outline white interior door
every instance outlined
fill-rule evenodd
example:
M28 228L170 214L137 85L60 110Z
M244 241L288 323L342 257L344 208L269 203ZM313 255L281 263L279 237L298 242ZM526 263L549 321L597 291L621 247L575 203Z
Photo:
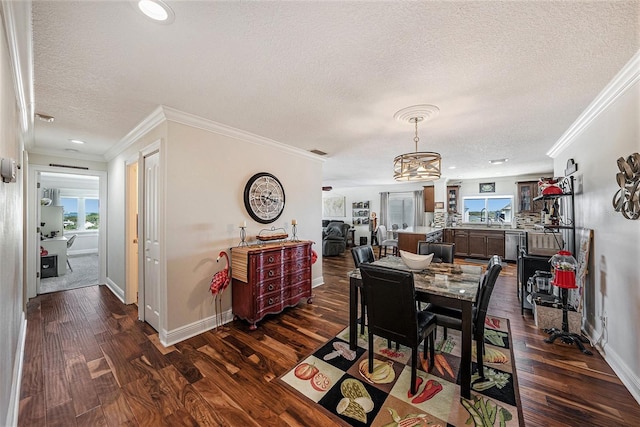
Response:
M160 309L159 305L160 271L159 217L158 187L159 181L159 152L155 152L144 158L143 211L144 219L143 223L144 259L144 320L159 332L159 321Z

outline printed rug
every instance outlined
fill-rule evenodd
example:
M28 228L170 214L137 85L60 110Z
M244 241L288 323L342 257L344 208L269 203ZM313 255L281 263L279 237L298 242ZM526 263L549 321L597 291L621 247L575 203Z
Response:
M358 348L354 351L349 350L348 327L278 379L351 426L409 427L414 426L524 426L519 396L508 320L487 315L485 330L485 380L478 380L474 342L472 359L473 385L470 400L461 399L458 373L460 361L460 332L449 329L447 339L443 340L443 329L438 329L436 344L436 357L433 370L427 374L428 360L423 360L421 347L418 368L419 387L415 396L408 395L411 372L411 348L401 346L397 351L394 343L389 349L385 338L374 337L374 367L372 375L368 371L368 350L367 333L358 336Z

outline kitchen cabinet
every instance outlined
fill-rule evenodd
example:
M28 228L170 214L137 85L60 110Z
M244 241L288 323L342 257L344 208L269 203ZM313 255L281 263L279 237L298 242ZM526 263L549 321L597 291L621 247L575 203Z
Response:
M498 255L503 258L505 254L505 242L504 231L498 230L468 230L454 230L453 242L455 243L455 256L461 256L487 259L494 255Z
M469 233L465 230L454 230L453 241L455 244L455 256L469 256Z
M423 189L424 212L435 212L435 186L424 186Z
M534 200L538 195L538 182L536 181L517 182L518 208L518 213L541 213L545 203L539 200Z
M311 287L311 241L296 242L275 243L260 245L231 248L232 278L232 307L234 315L249 322L251 331L256 329L256 323L262 319L265 315L279 313L287 307L294 306L306 297L309 304L312 300Z
M447 186L447 212L451 214L452 213L458 213L459 191L460 186Z
M454 243L454 230L447 228L443 230L443 242L448 243Z
M417 253L418 241L426 241L430 243L438 242L442 242L443 232L442 230L429 227L418 227L405 230L398 230L398 249L401 250L413 253Z

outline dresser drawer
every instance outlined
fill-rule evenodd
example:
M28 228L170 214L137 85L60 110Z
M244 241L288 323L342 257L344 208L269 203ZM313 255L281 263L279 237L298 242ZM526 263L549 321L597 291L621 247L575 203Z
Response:
M289 262L285 264L284 272L287 274L302 271L306 268L308 268L310 264L308 261L299 259L300 260L294 260Z
M310 277L310 269L309 268L290 273L286 276L285 283L287 286L291 286L300 282L309 281Z
M267 313L276 313L282 311L284 299L282 293L275 293L266 295L260 298L256 302L256 311L259 317L261 317Z
M255 268L259 269L263 269L271 267L271 266L280 265L282 261L282 252L278 250L276 251L267 251L263 253L252 255L255 263Z
M254 273L256 274L255 279L255 283L259 283L283 277L283 265L275 265L261 269L259 269Z
M260 296L268 294L275 292L280 292L283 288L283 282L281 277L277 277L277 278L269 280L264 281L257 284L256 295Z
M299 282L289 287L286 297L290 305L294 305L301 299L304 297L308 297L311 295L309 283Z
M292 248L284 253L284 257L283 261L287 262L293 259L302 259L306 256L308 257L307 253L307 249L304 245L300 247Z

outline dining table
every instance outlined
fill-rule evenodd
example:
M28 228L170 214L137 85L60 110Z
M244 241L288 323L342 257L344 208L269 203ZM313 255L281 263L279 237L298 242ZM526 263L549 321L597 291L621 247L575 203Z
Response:
M482 266L441 263L433 263L423 270L411 270L398 256L387 256L371 263L375 265L413 272L416 297L421 301L428 301L436 305L459 309L462 317L460 378L461 396L470 400L471 380L471 366L473 329L472 308L476 299L483 270ZM348 273L350 279L349 332L349 345L352 351L357 348L358 327L357 317L358 305L358 294L362 287L362 281L359 268Z

